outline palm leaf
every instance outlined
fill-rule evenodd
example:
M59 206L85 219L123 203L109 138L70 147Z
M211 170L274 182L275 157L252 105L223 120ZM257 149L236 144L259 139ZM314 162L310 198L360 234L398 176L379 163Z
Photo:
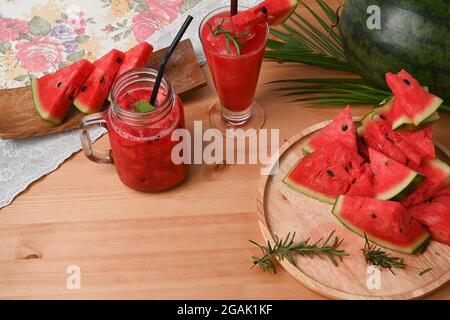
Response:
M278 62L294 62L324 68L330 70L357 73L346 57L341 38L335 29L339 19L338 12L334 10L322 0L314 0L320 9L315 10L301 1L311 19L308 19L294 12L278 29L269 29L273 39L268 40L265 56L267 60ZM293 79L273 81L269 83L279 86L275 90L285 96L298 96L294 101L300 104L306 104L320 106L328 105L365 104L377 105L392 94L388 91L378 88L360 78L350 78L318 79L308 78L306 79ZM450 114L450 107L443 105L439 109ZM317 23L310 23L311 20Z

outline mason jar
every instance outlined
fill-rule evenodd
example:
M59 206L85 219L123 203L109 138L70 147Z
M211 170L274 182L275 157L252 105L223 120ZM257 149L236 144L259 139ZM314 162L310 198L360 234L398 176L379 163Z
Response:
M106 111L86 116L82 119L81 141L85 155L91 160L98 163L113 163L122 182L127 186L136 190L153 192L166 190L175 187L185 180L188 172L188 165L172 160L172 150L181 140L172 141L171 136L174 130L185 128L184 109L180 98L176 95L170 81L163 76L153 111L137 112L133 104L139 101L149 101L153 90L157 74L156 70L148 68L132 69L121 75L114 83L111 90L111 105ZM92 145L89 136L88 129L101 125L108 130L111 149L105 153L101 153L92 149Z

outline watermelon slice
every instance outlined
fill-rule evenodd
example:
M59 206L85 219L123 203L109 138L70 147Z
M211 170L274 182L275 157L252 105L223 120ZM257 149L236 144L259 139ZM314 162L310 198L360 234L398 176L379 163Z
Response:
M414 79L409 73L402 69L398 74L386 73L386 80L400 106L411 119L416 126L422 123L426 119L430 117L440 106L442 104L443 100L436 96L428 92L421 87L417 80Z
M374 190L375 198L383 200L387 200L391 199L400 200L402 199L414 191L423 182L424 178L421 174L373 149L369 148L370 163L371 169L374 175Z
M141 42L135 46L125 53L125 57L124 60L116 74L116 78L122 74L132 69L137 68L146 67L150 61L153 51L153 46L146 42Z
M335 140L334 142L324 147L317 150L298 161L284 178L283 182L295 190L324 202L330 203L334 203L337 195L345 194L358 176L359 170L363 162L363 160L355 151L351 150L339 140Z
M450 194L430 199L421 204L416 205L408 209L408 213L428 229L431 235L432 239L446 244L450 246Z
M243 27L247 26L251 24L267 22L270 25L278 25L284 22L295 10L298 4L298 0L266 0L256 6L239 13L231 18L233 23L239 27Z
M415 126L413 121L405 112L401 106L395 98L396 97L391 97L381 106L374 109L375 112L380 115L384 115L388 121L392 123L392 130L414 130L418 128L417 126ZM424 120L420 127L430 125L434 122L440 119L439 113L434 112L431 116ZM425 87L427 92L429 90Z
M429 237L429 233L422 227L418 221L412 218L398 202L380 200L371 198L354 196L339 196L332 210L333 214L347 227L354 232L362 236L366 234L369 240L381 246L397 251L409 254L413 253L418 249L422 247Z
M364 136L364 140L368 146L403 164L407 164L408 159L402 150L396 145L394 140L389 136L392 131L388 122L382 120L378 117L374 117L378 120L372 120L365 128Z
M332 122L325 127L306 144L303 148L303 152L305 155L310 153L317 149L326 145L336 140L340 140L342 142L350 149L356 152L357 148L356 140L355 127L352 118L351 111L349 106L348 106L334 118Z
M73 104L82 112L88 114L100 111L108 95L116 74L122 64L124 57L124 53L114 49L108 53L94 63L95 68L82 87L81 92L76 97Z
M371 170L370 164L366 163L361 168L361 173L354 183L351 186L349 190L346 194L347 195L373 197L374 195L373 174Z
M53 73L44 76L39 79L33 78L31 84L34 105L37 112L42 118L56 125L60 124L64 119L69 109L73 105L73 100L82 88L83 84L89 76L93 69L93 65L89 61L82 59L63 68Z
M426 161L420 166L416 170L426 177L425 181L418 187L416 191L412 193L401 201L401 202L405 207L409 207L414 205L419 204L431 198L438 192L445 187L450 184L450 167L444 162L436 158L430 161Z

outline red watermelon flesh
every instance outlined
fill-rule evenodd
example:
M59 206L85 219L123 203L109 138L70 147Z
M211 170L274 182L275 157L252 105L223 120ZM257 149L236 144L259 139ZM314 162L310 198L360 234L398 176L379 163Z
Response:
M277 25L282 23L293 13L296 8L298 4L298 0L266 0L256 6L246 10L232 17L232 22L236 25L240 27L244 27L251 24L267 22L270 25Z
M418 125L428 118L439 108L443 101L442 99L428 92L421 87L417 80L412 77L409 73L402 69L398 74L386 73L386 80L388 85L394 94L396 99L408 116L411 118L415 125Z
M372 197L374 196L373 175L369 164L367 163L361 167L359 177L354 181L346 195L361 196Z
M31 85L33 96L33 101L37 112L42 118L54 124L60 124L64 119L75 98L81 89L84 83L89 76L93 69L93 65L89 61L82 59L63 68L53 73L44 76L39 79L32 79Z
M448 187L445 187L436 192L433 196L433 197L437 197L446 195L450 195L450 186L446 186Z
M356 133L354 123L352 119L351 111L349 106L348 106L334 118L332 122L325 127L316 135L304 146L303 151L305 154L310 153L336 140L340 141L344 144L351 150L356 152L357 148Z
M150 61L153 51L153 46L146 42L141 42L135 46L125 53L125 58L116 75L116 78L122 74L132 69L137 68L146 67Z
M124 57L124 53L114 49L94 63L95 68L94 70L84 84L80 92L75 99L74 104L81 112L89 114L100 111L108 95L117 72L122 64Z
M373 173L374 189L375 198L385 200L394 199L398 200L403 198L414 191L423 182L423 176L410 168L396 161L373 149L369 148L370 162L371 169Z
M348 191L351 185L355 180L364 160L355 152L338 140L336 141L306 156L296 163L283 180L283 182L295 190L324 202L334 203L337 195L344 194Z
M450 167L444 162L436 158L430 161L426 161L420 166L416 168L416 171L420 172L425 178L424 182L412 193L401 201L404 207L409 207L421 203L429 199L444 188L449 184L450 174Z
M380 200L372 198L346 195L347 196L339 196L333 208L333 213L343 224L356 233L362 236L367 235L368 239L384 247L394 250L410 254L414 252L423 245L429 237L429 233L422 227L418 221L412 218L399 202Z
M408 159L402 150L398 148L389 134L389 131L392 131L388 122L382 121L377 121L369 124L365 129L364 135L364 139L367 145L373 149L378 151L403 164L407 163Z
M408 213L428 229L431 234L432 239L450 245L450 194L430 199L423 203L413 206L408 209Z
M434 159L436 155L435 151L435 147L433 141L433 132L431 127L425 128L413 131L400 131L396 132L400 137L402 139L419 154L422 159L426 160L430 160Z

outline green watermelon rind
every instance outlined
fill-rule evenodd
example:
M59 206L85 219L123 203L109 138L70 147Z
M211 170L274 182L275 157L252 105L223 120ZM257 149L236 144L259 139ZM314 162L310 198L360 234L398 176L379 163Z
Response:
M75 98L75 101L74 99L73 103L78 110L84 114L88 114L92 113L89 108L89 107L82 103L79 98Z
M294 190L308 196L325 203L333 204L337 198L333 198L328 196L324 194L311 189L305 186L301 185L287 177L283 180L283 182Z
M328 203L331 204L335 203L336 199L336 197L331 197L323 193L313 190L310 188L306 186L302 185L297 182L293 181L289 176L296 166L301 159L300 160L296 162L296 163L287 174L283 180L283 183L290 187L292 189L296 191L306 195L322 202Z
M442 99L436 96L434 96L431 101L425 109L420 113L419 113L413 118L412 119L415 125L417 126L421 124L435 112L436 112L438 108L442 105L443 101Z
M402 253L411 254L415 252L419 249L423 247L424 243L429 239L430 235L425 229L423 235L420 237L409 246L398 246L391 242L383 240L371 234L364 232L361 228L357 227L347 220L340 215L340 211L342 210L342 204L346 196L342 196L338 196L333 206L332 212L335 217L346 227L351 231L363 237L366 235L369 240L374 243L385 248Z
M31 81L32 97L34 106L37 113L39 114L41 118L51 123L51 124L58 125L62 123L62 120L55 118L54 118L48 113L44 111L41 105L39 95L38 89L37 78L32 78Z
M302 148L302 152L304 156L306 156L310 154L316 150L308 144L307 144Z
M445 184L448 185L450 184L450 166L445 162L437 158L430 160L432 166L437 169L441 171L443 174L443 175L447 176L447 180Z
M420 184L424 181L425 177L417 172L412 170L412 171L404 180L400 182L396 185L387 190L382 193L375 194L375 198L382 200L394 200L398 201L404 198L408 195L415 191Z

